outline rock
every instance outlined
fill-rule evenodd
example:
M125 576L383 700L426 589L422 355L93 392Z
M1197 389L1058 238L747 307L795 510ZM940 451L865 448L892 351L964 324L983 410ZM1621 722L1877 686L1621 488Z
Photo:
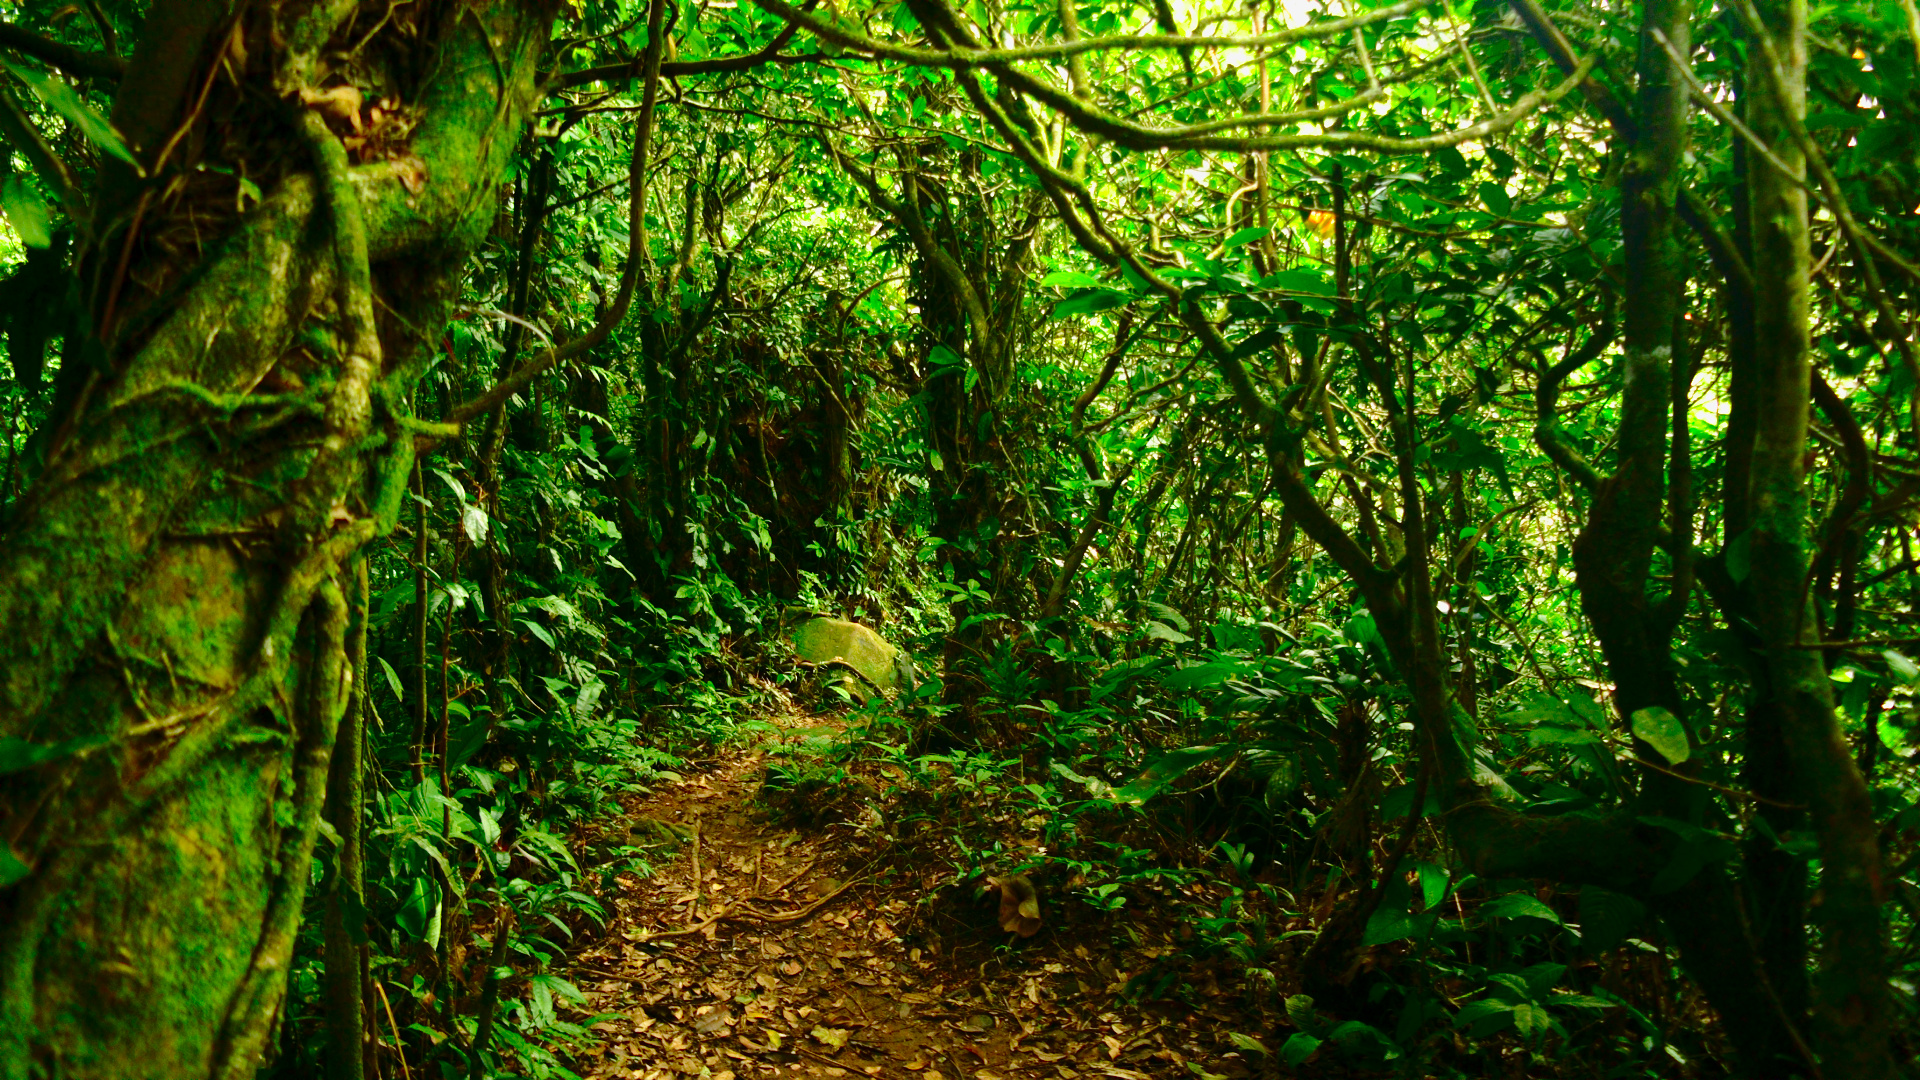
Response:
M841 664L858 673L856 692L864 699L871 699L875 692L911 691L915 683L912 663L906 656L869 627L849 621L817 616L797 623L792 630L792 639L799 658L813 664Z

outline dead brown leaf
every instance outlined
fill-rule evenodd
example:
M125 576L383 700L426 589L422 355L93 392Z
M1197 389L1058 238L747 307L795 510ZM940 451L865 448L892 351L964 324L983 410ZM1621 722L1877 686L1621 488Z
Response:
M1037 889L1025 875L1015 874L988 878L988 885L999 894L999 924L1004 931L1031 938L1042 927Z

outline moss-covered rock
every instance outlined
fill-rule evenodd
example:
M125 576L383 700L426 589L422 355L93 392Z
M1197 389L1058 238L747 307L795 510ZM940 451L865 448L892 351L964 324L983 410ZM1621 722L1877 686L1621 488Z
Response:
M856 688L862 697L870 698L874 692L910 690L913 684L913 668L906 656L869 627L846 620L816 617L797 623L790 634L799 659L815 664L842 664L858 673L863 684Z

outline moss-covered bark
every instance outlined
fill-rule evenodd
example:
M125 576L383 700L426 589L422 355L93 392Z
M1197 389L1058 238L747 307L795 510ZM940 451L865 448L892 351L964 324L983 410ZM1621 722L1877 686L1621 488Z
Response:
M1826 1075L1874 1080L1899 1074L1888 1045L1892 1017L1879 845L1869 792L1840 729L1822 651L1808 646L1821 637L1810 593L1814 549L1806 474L1812 373L1808 302L1811 261L1804 155L1791 134L1807 114L1807 10L1803 0L1774 0L1756 5L1749 61L1748 123L1774 150L1778 163L1758 163L1750 180L1756 329L1753 370L1755 425L1748 496L1750 575L1745 585L1761 651L1760 707L1776 722L1795 791L1820 841L1820 897L1813 914L1820 932L1818 967L1813 982L1811 1043Z
M342 5L247 9L230 37L205 32L229 17L187 0L157 5L127 81L122 122L130 134L163 128L190 103L152 100L155 86L197 87L233 39L257 43L244 69L255 94L288 102L276 136L288 159L279 188L194 261L138 247L140 219L116 211L165 202L125 175L104 177L97 232L142 253L165 286L149 297L107 289L94 299L113 373L97 375L0 546L0 734L68 751L12 781L0 806L31 873L0 894L0 1077L251 1075L278 1009L337 724L349 695L343 594L359 595L343 568L359 546L389 525L417 426L403 405L455 297L467 259L489 224L503 171L535 101L534 72L552 15L549 4L429 5L406 28L430 46L429 75L407 86L421 121L405 150L353 169L320 119L291 105L304 79L314 78ZM134 138L159 186L170 176L147 141Z

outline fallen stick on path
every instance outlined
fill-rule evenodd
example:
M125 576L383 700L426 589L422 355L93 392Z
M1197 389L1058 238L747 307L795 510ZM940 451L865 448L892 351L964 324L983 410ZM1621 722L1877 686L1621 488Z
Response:
M759 912L738 910L733 906L722 907L702 922L679 929L646 934L642 941L647 941L700 934L726 919L750 920L766 923L784 923L800 921L811 916L827 904L865 879L855 878L838 887L830 893L804 908L791 912L776 914L764 914Z

